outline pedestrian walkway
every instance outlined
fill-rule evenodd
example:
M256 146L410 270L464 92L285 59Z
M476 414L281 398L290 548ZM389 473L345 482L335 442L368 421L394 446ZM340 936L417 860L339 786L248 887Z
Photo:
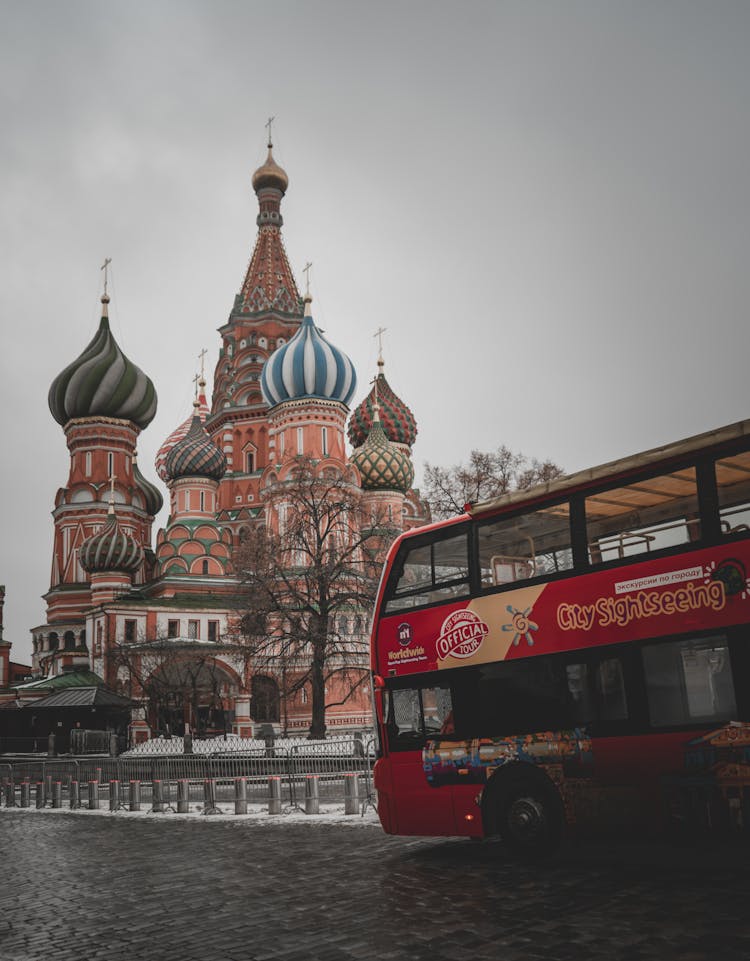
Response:
M567 847L551 865L519 867L504 857L501 844L387 837L375 821L350 818L333 825L322 820L138 818L1 810L0 836L6 873L0 899L0 956L5 961L80 961L294 961L454 961L465 958L499 961L635 961L746 961L750 954L750 869L746 852L731 847L684 850L621 845Z

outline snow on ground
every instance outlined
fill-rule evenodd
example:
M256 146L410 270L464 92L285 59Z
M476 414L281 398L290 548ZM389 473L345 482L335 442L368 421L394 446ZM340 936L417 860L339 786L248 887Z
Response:
M360 741L360 747L372 741L373 737L372 732L366 731L358 738L348 735L319 740L312 740L308 738L276 737L270 741L270 745L277 753L284 753L295 747L307 754L331 752L340 754L344 747L348 749L345 753L351 752L356 741ZM244 738L230 733L214 737L192 740L192 754L236 753L266 751L269 746L264 738ZM184 739L180 736L167 737L159 736L140 743L120 756L124 758L184 754Z
M370 805L363 814L345 815L343 804L320 804L320 815L307 815L302 809L286 807L281 815L269 815L265 806L248 804L248 815L235 815L233 802L220 802L217 807L221 813L203 815L201 803L191 803L189 813L181 814L169 811L160 813L148 811L148 803L142 802L142 811L132 812L125 809L113 812L109 810L107 801L103 800L99 809L93 810L83 807L72 810L68 807L56 808L47 807L39 809L33 806L27 808L15 807L0 807L0 816L9 810L29 815L65 815L89 817L106 817L124 819L152 819L190 821L198 823L212 821L245 823L255 826L291 823L332 824L347 827L381 828L376 811Z

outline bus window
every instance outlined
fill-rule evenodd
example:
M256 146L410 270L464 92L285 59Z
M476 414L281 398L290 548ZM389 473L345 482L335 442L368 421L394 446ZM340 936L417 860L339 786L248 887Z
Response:
M416 750L422 746L427 738L442 734L454 734L451 691L447 686L418 688L403 688L387 691L386 716L386 726L390 750Z
M604 491L587 497L585 503L590 563L595 564L661 549L700 539L700 525L695 468L691 467L655 477L645 479L630 485Z
M418 690L410 688L388 692L389 697L387 714L389 727L396 738L407 742L422 737L421 716Z
M479 559L482 586L488 588L572 569L572 557L570 533L569 508L567 502L508 519L504 518L481 525L477 528Z
M576 661L566 664L567 686L575 708L575 722L579 724L625 721L629 718L623 663L620 657L600 657L590 654L585 661Z
M468 535L465 530L458 534L444 532L440 538L434 538L428 543L417 539L406 541L401 547L386 592L386 612L390 613L440 601L447 601L455 597L466 597L469 592Z
M622 721L628 719L628 712L625 682L622 662L619 657L602 659L597 666L595 677L595 684L598 719L602 721Z
M538 657L483 666L477 691L479 707L479 728L490 736L512 736L548 730L560 730L576 726L581 720L569 688L569 677L562 657Z
M722 533L727 534L750 531L750 452L744 452L739 455L718 459L715 466Z
M700 639L690 638L645 646L642 651L651 724L655 727L680 726L699 723L717 723L733 718L736 714L734 686L727 639L724 634Z
M454 733L452 705L450 689L445 687L422 688L423 719L425 734L429 736L436 733L450 734Z

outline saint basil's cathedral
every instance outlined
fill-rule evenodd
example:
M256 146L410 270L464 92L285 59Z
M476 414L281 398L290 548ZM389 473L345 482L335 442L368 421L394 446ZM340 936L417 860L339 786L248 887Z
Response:
M306 735L311 721L310 694L304 686L286 698L281 677L267 666L256 672L248 660L232 654L241 581L233 567L233 550L254 523L278 524L264 493L301 454L322 470L332 468L348 477L359 493L363 514L386 511L398 530L428 523L430 510L413 487L411 451L417 432L414 416L385 380L381 353L372 390L350 414L357 378L351 360L315 326L309 295L301 298L283 246L281 203L289 184L286 172L275 162L270 141L266 160L251 178L258 203L257 236L244 281L223 327L210 405L201 374L191 416L171 433L158 452L154 468L169 493L169 518L152 543L152 526L165 501L157 484L148 479L137 459L137 439L155 417L158 397L152 380L122 352L109 327L106 282L98 331L86 349L56 377L49 391L49 408L64 431L70 455L70 476L55 498L53 554L46 623L32 630L34 673L47 677L90 672L114 690L137 697L123 667L110 655L116 649L174 646L180 657L210 661L211 682L190 705L178 703L167 717L143 699L133 713L130 742L146 739L161 729L210 730L219 700L224 728L248 737L271 724L277 732ZM357 730L372 723L366 685L352 692L333 679L326 693L328 730ZM361 652L360 670L366 671L368 611L354 610L337 618L336 630ZM160 667L156 655L141 655L141 676ZM345 434L354 452L348 457Z

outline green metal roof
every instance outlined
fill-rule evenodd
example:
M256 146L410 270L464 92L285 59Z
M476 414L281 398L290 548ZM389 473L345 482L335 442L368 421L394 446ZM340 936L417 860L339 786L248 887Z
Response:
M236 603L237 595L236 591L216 595L199 593L191 594L177 594L172 597L163 597L153 596L149 597L129 595L118 597L111 606L139 606L174 609L189 611L207 608L221 610L231 609Z
M93 707L123 709L128 709L134 704L131 700L121 696L101 686L71 688L53 693L46 697L34 702L30 702L24 706L34 710L47 709Z
M25 692L39 690L45 690L54 691L69 688L99 686L104 684L104 680L94 672L87 670L82 670L45 678L14 686L14 690Z

